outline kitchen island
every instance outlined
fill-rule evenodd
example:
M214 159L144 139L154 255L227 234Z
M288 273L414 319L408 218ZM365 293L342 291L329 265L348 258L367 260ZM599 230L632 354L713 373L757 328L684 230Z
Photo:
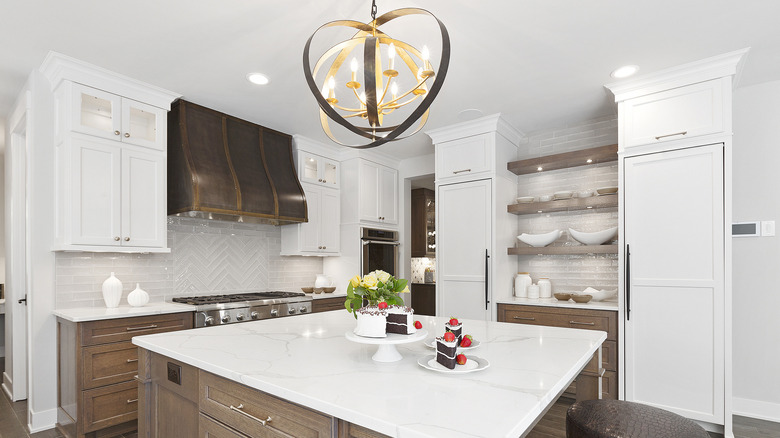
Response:
M239 405L240 398L257 396L287 404L282 409L304 409L316 417L307 424L325 421L328 432L313 436L337 436L353 424L392 437L517 437L525 434L585 366L606 338L606 332L467 320L463 321L464 334L471 334L481 345L467 353L490 361L489 368L467 374L453 375L431 371L418 365L418 359L435 353L423 341L397 346L404 359L394 363L376 363L371 358L377 347L350 342L344 335L355 327L355 319L346 312L327 312L302 316L212 327L132 338L139 348L139 436L159 430L156 423L191 408L196 410L188 424L175 427L202 432L217 423L222 433L243 430L252 422L256 428L282 426L284 418L261 425L272 414L256 411L252 421ZM445 318L417 316L431 336L443 334ZM233 415L239 425L215 416L215 412ZM222 410L212 408L219 397L225 405ZM176 408L164 408L176 399ZM168 404L154 398L167 396ZM226 384L236 385L234 390L226 389Z

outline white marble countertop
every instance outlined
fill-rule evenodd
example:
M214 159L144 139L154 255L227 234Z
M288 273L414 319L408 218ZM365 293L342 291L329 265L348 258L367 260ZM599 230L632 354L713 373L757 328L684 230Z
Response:
M188 312L194 312L193 306L185 304L162 302L155 303L149 303L144 306L134 307L127 305L120 306L116 308L96 307L87 308L55 309L53 312L54 315L72 322L81 322L110 319L134 317L161 314Z
M410 438L427 437L517 437L523 434L581 371L606 337L606 332L468 320L463 321L464 334L472 334L482 345L467 353L489 360L490 368L467 374L449 375L424 369L417 364L418 358L435 353L421 341L397 346L404 359L393 363L376 363L371 358L378 347L350 342L344 335L355 327L354 317L346 312L326 312L315 314L134 337L133 344L290 401L394 437ZM431 336L443 334L445 318L417 316Z
M591 301L587 303L577 303L572 300L566 301L560 301L554 298L542 298L534 299L513 297L496 300L500 304L512 304L538 306L553 307L572 308L594 310L603 310L618 311L618 303L617 298L600 301Z

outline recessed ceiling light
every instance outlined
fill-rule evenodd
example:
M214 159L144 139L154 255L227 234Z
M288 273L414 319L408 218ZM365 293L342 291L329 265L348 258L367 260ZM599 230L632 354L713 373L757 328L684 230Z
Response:
M639 67L635 65L627 65L618 68L611 72L610 76L617 79L625 78L630 76L636 73L639 69Z
M265 85L269 83L269 79L266 75L259 73L251 73L246 76L248 80L254 84L261 85Z

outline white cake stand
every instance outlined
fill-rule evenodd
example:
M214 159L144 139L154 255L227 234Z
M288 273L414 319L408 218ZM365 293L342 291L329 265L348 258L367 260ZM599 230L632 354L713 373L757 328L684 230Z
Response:
M377 338L365 337L356 335L352 330L345 333L345 337L350 341L363 344L378 345L378 349L372 357L373 360L379 362L394 362L402 360L402 355L396 350L396 345L410 343L425 339L428 333L426 329L418 329L415 334L407 335L395 334L391 333L384 338Z

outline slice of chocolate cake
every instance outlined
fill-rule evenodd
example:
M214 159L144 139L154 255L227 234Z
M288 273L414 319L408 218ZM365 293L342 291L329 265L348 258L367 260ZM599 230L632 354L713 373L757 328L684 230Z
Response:
M413 309L409 307L393 305L386 308L387 318L386 333L394 333L406 335L412 334L416 332L414 325L413 314Z
M457 346L460 346L460 344L462 340L462 323L458 323L457 325L453 325L449 322L445 324L445 330L454 334L456 338Z
M449 369L454 369L456 364L457 348L457 338L452 341L447 341L442 338L444 337L436 337L436 358L437 362Z

